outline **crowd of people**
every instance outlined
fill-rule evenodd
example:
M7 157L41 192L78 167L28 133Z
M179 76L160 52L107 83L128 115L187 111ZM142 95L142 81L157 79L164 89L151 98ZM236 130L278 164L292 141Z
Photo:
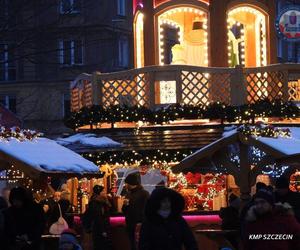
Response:
M230 242L234 249L255 250L275 249L286 250L300 249L300 194L290 191L288 179L281 177L276 180L275 189L260 182L256 183L256 192L248 203L242 205L240 198L233 194L229 198L229 207L221 209L220 216L222 219L222 230L233 230L226 235L226 239ZM288 235L292 238L287 238Z
M59 245L59 250L82 250L77 238L78 233L90 235L90 247L95 250L113 250L110 221L110 213L112 205L106 194L103 186L95 185L85 213L81 216L82 226L82 233L74 230L73 220L74 208L70 202L70 194L67 189L55 192L51 198L37 201L31 192L22 187L15 187L10 190L6 188L2 190L2 194L0 198L0 235L1 249L10 250L40 250L42 242L41 238L42 234L49 233L50 227L62 218L66 221L67 227L62 227L60 232ZM300 249L300 194L289 191L289 181L284 178L278 178L274 189L262 183L256 183L256 192L249 202L245 203L236 195L232 193L229 197L229 206L220 210L220 216L222 220L222 229L225 233L226 245L220 245L220 249L225 246L231 249L257 250L264 249L272 249L285 250ZM182 195L177 192L162 185L158 186L150 195L142 186L137 175L133 174L126 177L125 184L127 191L122 208L126 221L126 227L131 250L179 250L183 249L190 250L197 250L201 242L197 242L191 229L183 218L182 213L185 207L185 201ZM293 238L283 238L282 235L289 235Z

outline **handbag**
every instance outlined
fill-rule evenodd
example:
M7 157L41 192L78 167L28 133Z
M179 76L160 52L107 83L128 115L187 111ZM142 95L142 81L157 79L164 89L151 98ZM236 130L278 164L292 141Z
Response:
M49 231L50 234L59 235L65 230L69 228L68 224L62 216L62 214L60 204L58 204L60 216L57 221L50 226Z

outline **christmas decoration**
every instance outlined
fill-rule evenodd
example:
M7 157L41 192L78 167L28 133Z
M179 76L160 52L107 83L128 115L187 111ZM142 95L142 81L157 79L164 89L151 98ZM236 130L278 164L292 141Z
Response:
M32 130L28 130L20 129L19 127L7 128L2 126L1 128L0 126L0 139L3 140L9 140L9 138L15 138L20 141L31 140L32 140L38 137L42 136L42 133L37 133L37 132Z
M104 109L102 106L83 107L80 111L72 113L70 116L65 118L65 125L73 129L86 125L90 125L91 128L99 123L107 122L113 124L117 122L136 122L141 121L153 124L162 124L177 120L186 119L219 119L223 123L224 121L233 122L254 123L255 119L259 117L266 118L276 117L282 119L294 119L300 117L300 109L292 102L283 102L280 100L271 101L267 100L262 100L255 103L236 107L234 106L229 106L223 103L218 102L205 105L196 105L174 104L161 108L155 110L151 110L146 107L140 106L126 107L128 106L110 106Z
M290 185L289 187L291 191L296 192L300 192L300 171L298 170L297 169L295 173L291 175L290 180Z
M287 128L282 129L280 128L275 128L274 126L270 125L266 125L262 123L257 123L256 126L244 125L239 127L237 130L247 136L264 137L271 137L273 138L284 137L286 138L291 137L291 131Z

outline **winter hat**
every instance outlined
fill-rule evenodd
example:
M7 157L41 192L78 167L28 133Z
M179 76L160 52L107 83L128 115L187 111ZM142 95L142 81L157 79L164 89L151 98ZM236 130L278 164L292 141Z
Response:
M98 195L103 191L104 187L99 185L95 185L93 188L93 193Z
M275 187L278 189L288 189L289 187L289 180L284 177L281 177L277 179L276 182Z
M132 174L128 175L125 179L125 183L129 184L130 185L139 185L140 183L140 181L137 175L138 174Z
M73 230L71 229L67 229L63 231L60 237L59 241L59 245L61 245L65 243L70 243L74 245L75 246L79 246L78 240L77 240L76 236L76 232Z
M272 192L266 189L260 189L254 196L253 198L256 199L256 198L260 198L265 200L272 205L274 205L275 200Z

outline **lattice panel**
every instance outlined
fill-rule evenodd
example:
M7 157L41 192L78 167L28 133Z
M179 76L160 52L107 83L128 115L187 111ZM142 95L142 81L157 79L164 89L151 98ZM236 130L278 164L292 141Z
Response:
M269 100L273 100L279 98L283 98L283 84L284 76L283 72L279 71L273 72L265 72L249 73L244 75L246 79L247 99L247 103L252 103L256 101L261 100L268 98Z
M83 81L79 83L76 87L71 90L71 111L78 111L83 107L85 106L88 107L92 106L92 86L91 82L84 80Z
M75 88L71 90L71 110L72 112L76 112L79 111L80 107L79 102L80 98L79 93L79 89L77 88Z
M88 107L92 106L93 105L92 98L92 86L91 82L87 81L84 81L83 93L82 104L83 106Z
M182 102L186 104L191 104L195 105L200 104L206 104L209 102L215 102L219 101L224 102L230 104L230 74L211 74L203 72L199 72L181 71L182 87Z
M288 88L289 100L292 101L300 101L300 78L299 80L289 81L288 84Z
M149 78L148 74L140 74L131 76L129 75L120 79L102 79L102 100L104 106L115 105L122 105L131 106L138 105L149 106L149 90L150 92L149 85Z

